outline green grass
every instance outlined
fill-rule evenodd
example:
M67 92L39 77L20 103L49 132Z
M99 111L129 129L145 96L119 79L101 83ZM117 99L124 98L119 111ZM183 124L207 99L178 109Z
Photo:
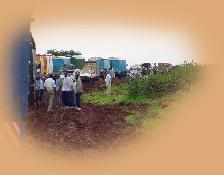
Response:
M162 122L167 117L167 113L173 108L174 108L179 104L181 100L187 93L183 91L179 91L175 93L171 94L164 95L160 97L154 98L148 98L145 96L139 96L131 98L128 94L128 84L124 84L117 86L113 85L112 88L112 94L108 95L105 91L98 91L89 93L82 96L82 100L86 103L90 103L98 105L117 105L122 104L126 105L131 104L144 104L148 106L148 110L143 113L129 109L124 110L130 115L126 116L125 121L127 126L131 126L137 123L139 123L142 125L136 131L144 134L158 127L160 122ZM165 100L172 101L170 105L169 106L165 108L161 108L160 103L160 102Z
M86 94L83 95L82 100L86 103L91 103L101 105L108 105L127 104L142 104L147 103L149 99L143 96L141 96L133 98L129 97L128 94L127 84L121 84L123 85L116 86L112 86L112 94L109 95L105 92L107 91L98 91Z
M135 115L128 115L130 116L126 116L125 121L127 126L128 124L128 126L131 125L136 124L139 120L139 116Z
M179 94L179 92L173 94L165 95L162 96L157 98L151 98L144 96L130 97L128 94L128 84L123 84L118 86L114 85L112 87L112 94L108 95L106 92L106 90L104 91L97 91L85 94L83 94L82 98L83 102L88 103L90 103L100 105L108 105L131 104L145 104L150 106L154 106L158 104L161 100L168 100L172 98L174 97L172 96Z

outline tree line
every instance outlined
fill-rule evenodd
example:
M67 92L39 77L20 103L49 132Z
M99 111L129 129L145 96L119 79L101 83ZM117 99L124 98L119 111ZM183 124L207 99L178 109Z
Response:
M79 51L69 50L71 51L65 50L59 50L61 51L54 49L52 50L47 50L47 54L51 54L55 56L72 56L77 55L81 55L83 54Z

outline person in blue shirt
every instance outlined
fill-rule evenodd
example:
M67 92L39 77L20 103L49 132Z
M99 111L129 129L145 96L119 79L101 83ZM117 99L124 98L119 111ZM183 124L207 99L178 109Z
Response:
M37 76L35 82L35 103L37 107L39 107L39 103L41 99L41 81L42 81L40 77L41 76Z

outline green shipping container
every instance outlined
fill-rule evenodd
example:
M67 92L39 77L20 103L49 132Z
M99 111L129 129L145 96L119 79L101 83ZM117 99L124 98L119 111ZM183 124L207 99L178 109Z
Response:
M81 69L79 70L83 69L83 68L85 64L85 59L81 59L71 58L70 61L70 63L74 65L75 67L75 69Z

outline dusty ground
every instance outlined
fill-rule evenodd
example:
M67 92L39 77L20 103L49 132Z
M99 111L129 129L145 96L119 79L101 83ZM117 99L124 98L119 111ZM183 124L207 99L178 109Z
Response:
M134 132L136 126L127 126L125 120L125 116L129 115L127 111L131 109L135 109L141 111L145 109L145 106L138 106L134 105L130 106L110 106L106 105L102 106L98 106L91 104L82 104L82 111L77 111L74 109L64 109L60 106L56 105L54 112L47 113L45 104L38 108L34 107L29 109L29 115L24 121L27 127L26 136L33 139L40 144L43 149L51 149L61 151L81 151L90 149L95 150L103 150L114 146L122 143L126 140L132 138L136 136L136 132ZM99 81L92 84L84 84L84 91L89 92L97 90L104 90L104 83ZM117 80L113 83L119 84L122 83L126 80Z

